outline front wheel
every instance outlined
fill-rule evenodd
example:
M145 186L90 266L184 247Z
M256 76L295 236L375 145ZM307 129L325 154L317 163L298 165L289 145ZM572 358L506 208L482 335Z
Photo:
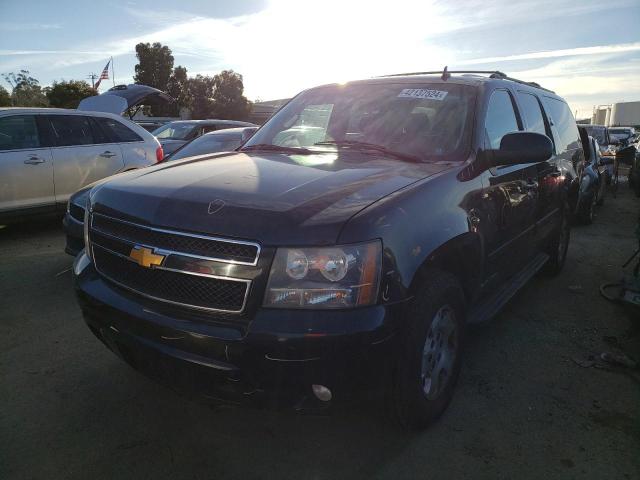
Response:
M406 328L404 332L402 349L395 375L391 401L391 407L399 423L406 429L415 430L425 428L436 420L444 411L450 402L460 370L465 321L465 306L462 288L454 276L438 270L431 270L419 284L409 308Z
M565 203L561 211L561 218L558 226L555 231L546 252L549 254L549 259L544 268L545 272L553 276L557 275L563 269L566 259L570 238L570 232L571 226L568 218L569 206Z

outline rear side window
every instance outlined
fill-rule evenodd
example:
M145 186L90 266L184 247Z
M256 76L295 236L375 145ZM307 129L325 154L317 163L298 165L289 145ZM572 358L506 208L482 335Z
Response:
M580 143L579 134L575 120L568 106L565 102L549 97L543 97L543 102L546 110L550 117L555 128L554 135L554 139L556 143L556 151L559 153L579 147Z
M522 110L522 116L526 124L527 131L528 131L547 135L543 114L538 100L534 95L526 93L520 92L518 96Z
M57 146L89 145L95 143L91 126L88 117L76 115L54 115L49 117L52 126L55 134Z
M35 119L33 115L18 115L14 116L0 117L0 150L10 150L36 148L41 146Z
M112 141L121 143L128 142L138 142L143 140L137 133L122 123L114 119L102 117L95 117L96 121L102 129L104 131L111 137Z
M505 134L518 131L519 127L510 94L504 90L497 90L493 92L490 100L485 121L485 130L488 142L491 149L499 149L501 140Z

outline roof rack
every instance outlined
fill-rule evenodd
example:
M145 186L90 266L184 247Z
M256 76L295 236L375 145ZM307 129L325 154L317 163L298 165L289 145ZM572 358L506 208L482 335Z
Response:
M435 71L413 72L396 74L384 75L381 77L397 77L402 76L425 75L434 75L436 74L441 75L443 80L447 80L451 74L484 74L489 75L489 78L507 80L537 88L553 93L553 91L545 88L534 82L528 82L511 77L500 71L494 70L495 71L472 70L457 70L449 71L445 65L444 70Z

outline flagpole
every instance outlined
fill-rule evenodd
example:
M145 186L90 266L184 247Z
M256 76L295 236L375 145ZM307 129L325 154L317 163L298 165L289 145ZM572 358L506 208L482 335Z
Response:
M115 75L114 68L113 57L111 57L112 76L113 84L114 88L116 86L115 81Z

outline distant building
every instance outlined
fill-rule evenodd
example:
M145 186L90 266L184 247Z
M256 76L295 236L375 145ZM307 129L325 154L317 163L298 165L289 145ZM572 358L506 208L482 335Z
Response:
M632 102L620 102L609 105L601 105L595 106L593 112L590 124L610 126L636 126L640 125L640 101L634 101Z
M288 99L278 99L280 100L275 100L260 102L256 102L252 104L252 110L249 116L248 121L256 124L262 125L264 123L284 104L290 100Z

